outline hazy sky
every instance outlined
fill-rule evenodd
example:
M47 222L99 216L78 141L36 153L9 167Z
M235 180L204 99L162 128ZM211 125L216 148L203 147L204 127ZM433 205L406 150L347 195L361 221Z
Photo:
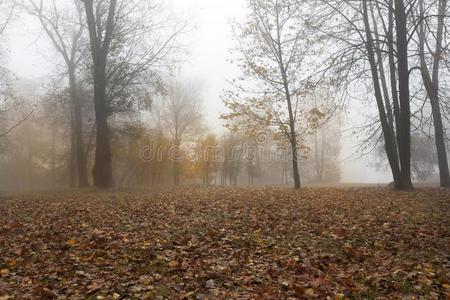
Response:
M221 91L228 86L226 81L238 73L235 67L227 63L226 59L233 44L230 21L234 19L241 20L245 15L245 0L165 0L166 4L178 13L189 15L195 27L184 39L190 53L182 67L183 74L203 82L204 94L205 117L210 128L217 132L221 130L221 126L218 120L219 115L224 112L224 107L220 99ZM21 78L44 81L55 67L55 52L42 41L46 41L46 36L41 32L37 23L31 17L15 21L14 26L10 28L6 45L9 50L7 54L11 70ZM357 138L351 135L351 131L345 131L342 155L343 182L367 182L378 183L390 181L389 174L376 172L368 166L369 158L356 160L351 158L357 144ZM353 120L358 119L362 114L367 112L367 107L359 105L354 105L347 118ZM354 122L346 122L348 127Z

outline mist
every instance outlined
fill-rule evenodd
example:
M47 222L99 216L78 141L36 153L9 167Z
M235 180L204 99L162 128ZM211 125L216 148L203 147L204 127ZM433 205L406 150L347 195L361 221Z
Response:
M224 299L450 299L450 269L448 251L450 216L449 128L450 124L449 3L445 0L17 0L0 0L0 300L25 299L47 300L60 299L192 299L201 300Z
M175 65L177 76L196 81L201 82L202 121L206 132L199 133L199 137L213 134L218 137L227 135L227 130L222 126L226 123L219 117L228 111L222 102L223 91L230 88L230 82L240 74L238 67L229 63L233 55L231 51L237 44L233 37L232 23L244 20L249 8L240 1L229 1L226 5L220 1L168 1L163 4L164 9L174 17L173 22L179 22L184 18L189 18L190 22L185 32L177 38L178 53L172 53ZM56 84L64 89L64 62L60 57L37 19L24 11L16 8L12 19L3 36L4 59L16 93L31 93L26 97L33 98L31 106L41 106L43 101L39 99L44 97L51 85ZM340 148L336 157L336 166L339 170L339 177L330 184L344 183L387 184L392 181L392 175L384 168L377 167L380 163L374 151L365 153L360 148L366 132L354 133L356 128L364 127L368 119L376 114L376 106L366 105L363 97L344 103L344 108L339 111L340 122L338 131ZM156 71L162 76L171 72L165 67L158 66ZM260 185L279 185L278 181L261 180ZM9 139L18 139L19 132L11 132ZM436 176L429 176L428 181L437 180ZM306 153L310 160L315 153ZM244 177L241 184L246 185L247 181ZM340 103L345 100L337 99L336 104ZM61 139L58 143L68 143ZM172 69L174 64L169 64ZM309 169L305 173L311 173Z

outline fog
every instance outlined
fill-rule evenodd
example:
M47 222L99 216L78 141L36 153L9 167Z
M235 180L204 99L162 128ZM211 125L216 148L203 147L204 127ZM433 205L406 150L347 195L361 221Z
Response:
M233 87L232 82L242 74L240 67L230 62L237 55L230 52L239 45L232 29L234 24L244 24L250 11L245 1L237 0L226 1L216 0L172 0L159 2L167 17L165 31L170 31L177 22L186 22L186 26L176 39L173 53L167 53L167 59L164 63L145 70L151 77L155 74L164 81L173 83L173 90L184 90L188 89L183 82L189 82L196 87L194 98L198 98L199 106L199 118L203 120L194 133L189 132L180 143L181 136L166 137L175 140L187 148L196 143L198 139L210 135L215 135L218 140L229 133L223 116L230 112L224 101L224 94ZM2 59L11 75L11 83L16 93L22 95L21 103L30 102L24 106L35 111L34 115L23 122L16 116L4 124L5 130L20 121L22 123L4 139L27 141L23 128L35 121L41 125L42 120L33 119L43 102L42 97L48 96L48 92L53 89L63 90L67 87L65 65L37 18L29 14L18 5L2 39ZM374 93L370 87L361 94L355 93L350 97L333 96L336 105L340 106L338 113L325 117L340 120L336 133L340 147L334 163L339 169L337 179L327 184L389 184L393 179L385 157L378 154L380 146L364 145L365 138L373 133L370 128L359 131L377 116L377 104L366 93ZM162 109L156 113L157 107L156 103L165 103L164 97L157 96L158 92L154 86L146 88L143 95L139 90L128 98L149 97L153 103L145 109L136 104L127 104L134 112L147 110L140 119L152 128L167 128L171 125L160 123L170 111ZM92 106L83 110L87 114L81 117L86 120L85 133L87 137L94 117ZM184 167L185 183L199 183L201 179L191 180L188 169L193 167ZM126 123L122 108L120 113L110 118L119 124ZM310 142L303 160L313 160L313 150ZM436 182L438 170L436 165L431 167L435 172L424 180ZM260 181L260 185L279 185L279 182L270 182L271 175ZM93 97L88 90L92 88L89 76L86 76L86 98ZM88 157L88 174L95 158L93 148ZM115 137L121 145L124 141L119 139L126 137L128 148L133 139L125 135ZM142 150L142 141L135 141L134 152ZM321 130L321 124L315 132L308 135L304 140L309 140ZM84 47L83 60L88 60L88 47ZM249 182L244 175L239 183L245 185ZM311 172L300 168L300 176L309 177L303 172ZM279 139L270 137L270 142L276 144ZM27 109L15 107L26 115ZM126 160L116 167L125 168ZM256 131L268 132L266 128L260 128ZM359 89L350 85L349 90ZM2 168L2 172L8 172L7 168ZM155 113L160 121L155 121ZM331 127L337 126L331 121ZM213 183L219 184L216 178ZM325 53L332 54L332 50Z
M450 299L449 229L450 225L450 30L449 0L0 0L0 300L23 299L157 299Z

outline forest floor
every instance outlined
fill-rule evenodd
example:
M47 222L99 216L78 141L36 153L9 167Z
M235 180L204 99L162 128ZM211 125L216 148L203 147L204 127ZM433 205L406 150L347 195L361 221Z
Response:
M101 192L93 190L30 194L0 198L0 299L276 299L416 299L450 299L450 191L438 189L420 189L410 193L393 192L383 188L333 189L306 189L299 191L284 189L257 189L182 188L170 190L150 191L117 191Z

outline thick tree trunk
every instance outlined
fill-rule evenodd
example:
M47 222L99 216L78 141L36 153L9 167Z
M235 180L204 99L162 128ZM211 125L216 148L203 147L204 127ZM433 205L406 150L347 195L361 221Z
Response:
M106 63L104 62L97 65L94 80L94 86L95 110L97 130L96 131L96 142L95 161L92 173L94 180L94 186L101 188L110 188L114 186L112 172L112 164L109 138L108 115L108 108L106 100L105 67Z
M401 169L400 184L396 188L403 190L408 190L413 188L411 177L411 127L410 116L411 118L410 105L409 76L408 55L407 19L406 12L403 0L395 0L395 7L397 43L398 73L400 110L400 127L397 133L399 138L399 156Z
M94 179L94 186L101 188L109 188L114 186L113 178L111 152L110 146L108 121L109 109L106 93L106 64L115 26L115 17L117 0L110 0L108 9L108 13L106 23L102 24L102 20L94 10L93 5L93 0L84 0L86 15L86 20L88 25L94 73L94 88L95 108L96 124L97 128L96 133L96 146L94 167L92 172ZM102 29L103 24L105 27L104 32Z

